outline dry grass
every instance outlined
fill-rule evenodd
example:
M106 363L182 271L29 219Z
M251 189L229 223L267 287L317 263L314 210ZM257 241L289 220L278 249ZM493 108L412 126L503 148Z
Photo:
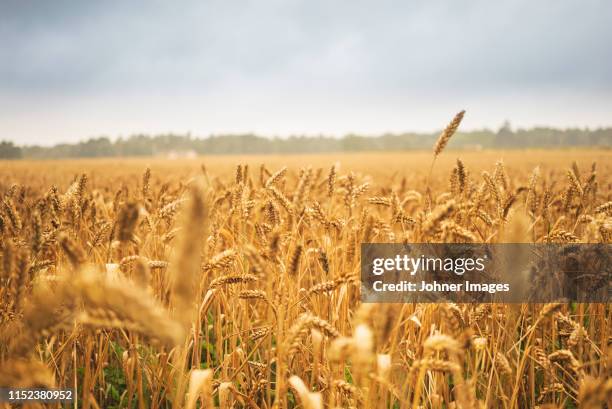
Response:
M211 407L505 408L568 407L600 408L611 400L610 309L608 304L490 305L420 304L359 304L359 243L365 241L390 242L493 242L550 241L609 242L612 233L610 175L612 154L603 151L462 153L440 152L428 185L432 153L330 155L290 157L219 157L181 163L137 160L111 161L16 162L3 164L0 174L1 317L0 326L0 381L1 385L77 387L80 407L180 408Z

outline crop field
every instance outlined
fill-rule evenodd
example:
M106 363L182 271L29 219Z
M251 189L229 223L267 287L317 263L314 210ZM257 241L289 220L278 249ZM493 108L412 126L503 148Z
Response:
M443 150L454 129L430 152L363 153L280 156L215 156L181 160L159 158L0 162L0 384L13 387L74 388L77 399L67 406L83 408L384 408L603 408L612 403L611 305L605 304L552 303L548 304L360 304L360 243L472 242L477 243L610 243L612 236L612 152L604 150L490 151L479 152Z

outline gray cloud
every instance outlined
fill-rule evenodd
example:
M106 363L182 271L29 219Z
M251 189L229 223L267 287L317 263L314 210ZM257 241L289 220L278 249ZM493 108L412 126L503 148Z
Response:
M506 117L524 125L608 125L612 104L612 58L608 44L612 14L612 3L604 0L517 0L502 2L479 0L460 2L450 0L374 1L159 1L51 2L27 1L2 1L0 7L0 137L24 143L48 143L102 134L191 130L196 133L250 130L277 133L304 132L379 132L387 130L428 129L442 126L448 116L459 108L468 107L471 127L496 126Z

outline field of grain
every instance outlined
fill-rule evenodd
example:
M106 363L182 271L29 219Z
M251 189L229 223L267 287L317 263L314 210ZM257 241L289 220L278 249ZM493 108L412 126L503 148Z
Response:
M81 408L190 408L203 407L294 408L602 408L612 400L611 310L609 304L359 304L359 243L368 242L611 242L612 233L612 152L601 150L453 152L440 147L434 160L432 152L339 154L253 157L223 156L175 161L154 158L140 159L0 162L0 386L75 388L79 399L71 405Z

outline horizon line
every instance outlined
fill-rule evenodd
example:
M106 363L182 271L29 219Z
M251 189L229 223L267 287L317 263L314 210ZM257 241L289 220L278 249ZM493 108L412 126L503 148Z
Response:
M188 137L198 140L208 139L218 137L241 136L252 136L272 140L285 140L293 138L317 138L342 139L350 137L376 138L385 136L414 135L430 135L442 132L443 128L429 131L406 130L402 131L383 131L376 133L362 133L351 131L340 135L332 133L318 132L295 132L287 134L271 133L252 131L233 131L211 132L203 135L190 131L171 131L149 132L140 131L123 134L109 135L101 134L84 137L74 141L57 142L50 144L37 144L19 143L13 139L0 137L0 142L10 142L15 146L28 148L35 147L50 148L63 145L75 145L89 141L107 138L114 144L121 139L127 139L138 136L143 136L153 138L163 136L171 136ZM612 128L612 124L608 125L584 126L571 126L561 127L549 125L513 126L511 122L507 121L496 128L489 127L473 128L466 130L457 130L458 134L466 134L480 132L486 132L497 133L508 123L512 132L525 131L540 129L548 129L562 131L578 130L583 131L589 131L608 130Z

